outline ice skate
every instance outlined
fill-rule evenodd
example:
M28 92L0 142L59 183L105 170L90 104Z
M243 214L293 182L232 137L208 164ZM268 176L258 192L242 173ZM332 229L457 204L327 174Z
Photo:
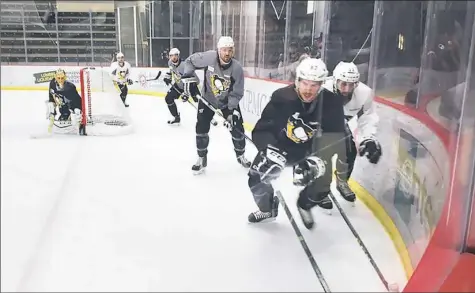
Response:
M243 166L245 168L250 168L251 164L251 162L250 162L245 158L244 153L243 155L237 156L237 160L239 164Z
M205 156L203 157L199 157L196 163L192 166L192 170L194 174L194 175L198 175L204 172L206 167L207 167L207 157Z
M355 204L356 198L355 194L351 189L347 181L346 180L342 180L337 178L336 183L336 187L341 196L348 202L350 202L352 205L353 207Z
M173 119L172 119L168 121L168 124L177 126L180 125L181 120L180 115L175 116Z
M264 223L274 221L278 215L279 200L278 197L274 196L273 199L272 208L271 212L263 212L259 210L250 214L249 213L248 220L251 223Z

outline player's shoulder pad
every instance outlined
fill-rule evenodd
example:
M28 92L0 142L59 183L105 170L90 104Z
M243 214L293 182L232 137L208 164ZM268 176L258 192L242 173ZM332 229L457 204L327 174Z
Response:
M365 99L372 98L374 97L374 93L372 89L368 86L365 84L361 82L360 81L358 85L355 89L354 92L357 96Z
M234 66L243 68L242 67L242 66L240 62L238 60L233 57L232 60L233 67Z
M65 82L65 87L70 87L68 88L76 89L76 85L72 82L67 80Z
M293 101L298 99L298 96L294 86L293 85L289 85L284 87L276 89L273 93L271 97L271 101L274 103L283 103Z

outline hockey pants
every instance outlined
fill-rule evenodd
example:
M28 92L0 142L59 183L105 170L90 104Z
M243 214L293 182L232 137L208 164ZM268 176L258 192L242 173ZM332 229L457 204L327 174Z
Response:
M208 152L209 138L210 123L213 118L215 113L210 109L200 100L198 104L198 109L196 127L196 144L198 156L202 157L206 156ZM244 130L242 115L239 122L233 129L231 132L232 142L234 146L234 150L237 156L244 155L246 142L243 134ZM232 113L228 108L220 110L225 118ZM237 110L241 113L239 106Z
M165 101L172 116L175 117L179 116L178 110L176 105L175 100L181 98L179 97L183 94L183 90L175 86L177 85L172 85L168 91L165 97ZM196 95L199 94L198 86L195 83L190 89L192 97L191 97L196 103L197 101Z

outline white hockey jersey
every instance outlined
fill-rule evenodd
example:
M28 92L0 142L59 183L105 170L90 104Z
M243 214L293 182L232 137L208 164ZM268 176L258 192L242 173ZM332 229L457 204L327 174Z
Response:
M110 69L110 76L111 74L113 80L120 84L122 84L126 83L130 76L131 64L126 61L125 60L123 66L120 66L118 62L116 61L111 64Z
M354 90L351 98L344 106L344 113L350 128L353 132L355 128L350 125L356 119L357 134L355 138L359 143L368 138L374 138L376 134L379 121L379 117L375 111L374 94L373 90L362 82L359 82L358 86ZM324 88L330 91L335 92L334 82L336 81L330 77L323 85Z

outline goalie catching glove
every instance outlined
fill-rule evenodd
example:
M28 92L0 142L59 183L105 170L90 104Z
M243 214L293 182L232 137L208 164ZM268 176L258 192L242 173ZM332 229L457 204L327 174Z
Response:
M293 171L293 181L294 185L299 186L305 186L311 182L323 176L326 172L326 162L320 158L316 156L310 156L300 163L294 166Z

